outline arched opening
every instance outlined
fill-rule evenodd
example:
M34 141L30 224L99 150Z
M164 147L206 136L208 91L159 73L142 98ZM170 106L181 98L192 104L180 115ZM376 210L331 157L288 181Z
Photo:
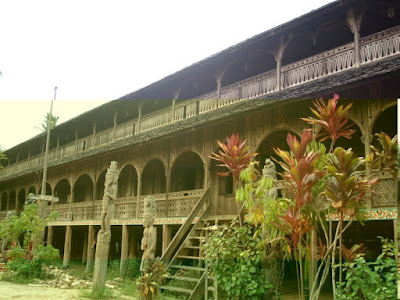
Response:
M149 195L154 194L165 193L166 189L166 183L165 168L163 163L158 159L154 159L148 162L143 172L142 195Z
M97 180L96 189L96 200L102 200L104 196L105 181L105 177L107 172L107 170L103 170L99 176Z
M15 210L16 208L16 192L17 191L13 190L10 192L9 199L9 210Z
M49 183L47 181L46 183L46 195L52 195L52 189ZM39 190L39 194L43 193L42 192L42 186Z
M135 168L131 165L126 165L121 171L119 175L118 186L118 198L126 198L133 197L137 195L137 173Z
M71 194L71 188L70 184L68 180L64 178L57 183L54 190L54 196L59 198L59 200L58 204L66 204L69 202L69 198Z
M28 191L28 195L31 194L37 195L36 194L36 188L33 186L31 186Z
M5 191L2 195L1 202L1 211L6 211L7 209L7 203L8 197L6 192Z
M77 202L82 202L91 201L93 196L93 182L89 175L85 174L82 174L77 180L74 185L74 203Z
M286 140L287 138L287 134L290 133L295 136L299 139L298 135L288 130L279 130L272 133L265 137L255 152L259 154L255 158L259 163L258 170L261 172L265 164L265 160L268 158L273 158L280 161L279 156L274 152L274 148L278 148L285 151L289 151L289 147ZM274 161L276 167L277 173L281 173L283 170L279 164ZM281 179L280 175L277 174L278 179Z
M22 210L25 205L26 195L25 189L22 188L19 192L18 195L17 206L17 210L18 212Z
M384 110L378 117L374 123L372 129L372 134L384 132L392 138L397 134L397 106L395 105ZM379 142L376 136L374 136L372 142L373 146L378 146Z
M172 167L171 174L171 191L174 192L192 190L199 189L203 188L204 180L204 175L203 162L199 155L193 152L185 152L178 157L175 161Z

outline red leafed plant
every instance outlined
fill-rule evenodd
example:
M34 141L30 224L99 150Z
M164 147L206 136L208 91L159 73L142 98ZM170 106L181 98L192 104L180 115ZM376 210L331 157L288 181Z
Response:
M234 182L235 191L238 189L240 172L245 169L249 165L252 158L258 154L256 153L251 153L250 148L246 143L246 139L240 140L240 139L238 134L232 134L232 136L226 138L226 143L222 143L221 141L217 140L220 150L216 153L212 153L211 158L221 163L216 166L226 167L229 170L225 172L220 172L216 174L223 176L228 176L232 175ZM240 216L241 209L237 203L238 207L238 213ZM242 221L240 217L239 218L240 223L242 226Z
M318 169L316 165L322 154L319 151L307 150L308 145L312 139L312 134L309 130L304 130L300 141L294 136L289 133L287 136L287 142L291 152L284 151L276 148L275 152L283 161L277 161L283 168L282 178L284 181L283 183L288 191L293 201L289 205L287 210L284 215L277 216L281 224L274 223L278 229L280 229L288 235L288 242L293 249L298 266L299 290L299 294L304 299L304 285L303 262L303 257L305 253L303 245L305 243L304 238L309 231L313 228L312 220L309 214L306 213L302 210L312 201L312 193L311 189L324 174L324 172Z
M240 172L248 166L251 160L251 158L257 155L257 153L251 153L250 148L247 144L244 138L241 142L238 134L232 134L232 136L226 138L226 143L222 143L221 141L217 140L220 149L218 153L212 153L211 158L220 162L219 166L226 167L229 171L225 172L216 173L221 176L228 176L232 175L236 185L239 181Z
M322 131L316 136L322 142L329 138L331 141L331 151L333 146L338 138L343 137L348 139L352 139L352 134L357 131L351 128L353 124L348 124L348 118L346 117L347 113L352 106L352 104L350 104L345 107L343 105L337 106L339 97L338 93L333 95L335 96L326 103L321 99L316 100L314 103L315 109L310 108L316 117L316 118L308 117L310 118L300 118L310 124L320 126Z

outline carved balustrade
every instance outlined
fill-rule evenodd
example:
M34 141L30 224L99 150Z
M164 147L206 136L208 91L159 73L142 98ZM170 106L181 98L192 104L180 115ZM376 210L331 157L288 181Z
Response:
M174 113L174 122L178 122L243 100L261 97L277 90L276 70L272 70L222 88L220 92L220 99L218 99L216 90L199 97L181 102L176 105ZM293 87L297 85L302 84L354 68L354 43L349 43L341 46L298 61L282 67L281 72L281 83L282 89ZM172 123L172 107L168 107L158 111L142 116L139 133L138 120L132 120L117 126L115 132L113 127L95 134L94 141L92 136L71 143L50 151L50 160L67 156L93 148L100 147L104 145L129 136L157 128ZM362 65L400 54L400 25L387 30L360 39L360 52ZM41 154L0 169L0 177L16 173L43 164L43 154Z
M203 188L198 190L194 190L169 193L168 198L166 193L161 194L149 195L154 198L157 204L157 218L174 217L184 217L188 215L199 200L204 192ZM72 213L72 221L95 220L99 220L101 216L102 204L102 200L97 200L93 202L84 202L68 204L56 204L48 208L48 214L52 211L58 211L58 216L56 221L68 221L68 213ZM115 200L115 212L114 219L129 219L136 218L137 197L129 197L125 198L119 198ZM139 196L139 218L143 218L143 210L144 200L147 196ZM5 218L6 212L0 212L0 220L3 213Z

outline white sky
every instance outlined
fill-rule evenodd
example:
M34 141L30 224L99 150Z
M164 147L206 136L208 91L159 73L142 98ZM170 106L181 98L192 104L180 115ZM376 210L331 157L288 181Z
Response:
M180 1L176 0L161 1L83 0L0 0L0 78L0 145L7 149L39 133L34 126L39 126L49 110L54 86L58 86L57 99L54 105L54 114L58 115L61 123L87 110L136 90L237 43L324 5L333 0L310 0L306 1L284 0L249 0L245 1L227 0Z

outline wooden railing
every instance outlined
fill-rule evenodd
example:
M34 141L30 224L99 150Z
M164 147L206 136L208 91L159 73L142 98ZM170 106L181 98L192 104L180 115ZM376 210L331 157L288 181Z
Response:
M167 198L167 194L161 194L151 195L155 200L157 204L157 218L172 217L187 217L200 199L204 192L204 188L197 190L193 190L169 193ZM72 213L72 221L95 220L101 219L102 200L97 200L93 202L83 202L68 204L55 204L51 207L48 208L48 212L57 211L58 215L56 221L65 221L69 213ZM132 219L136 218L136 208L138 203L139 206L138 218L142 218L143 214L144 199L148 196L139 196L139 204L136 197L119 198L115 200L115 212L114 219ZM1 218L1 212L0 213L0 220Z
M121 139L177 122L245 100L260 97L277 91L276 69L261 74L230 85L222 88L220 92L220 99L218 99L216 90L202 96L176 104L174 112L171 106L158 111L142 116L140 125L137 119L118 125L115 130L111 128L60 147L50 151L49 156L50 161L109 144ZM298 61L282 67L280 80L282 89L289 88L341 72L355 68L354 42L333 49ZM391 56L400 54L400 25L387 30L362 38L360 44L361 65L387 58ZM44 155L41 154L0 169L0 178L42 165Z

